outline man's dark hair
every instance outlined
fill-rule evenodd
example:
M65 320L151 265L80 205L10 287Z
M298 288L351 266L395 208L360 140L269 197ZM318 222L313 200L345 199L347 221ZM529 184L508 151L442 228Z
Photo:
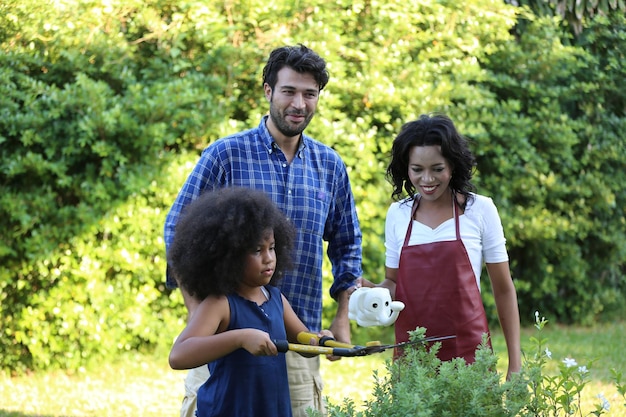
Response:
M285 46L275 49L271 52L267 62L263 70L263 84L267 83L273 90L278 78L278 73L283 67L288 67L299 73L303 74L308 73L312 75L317 83L320 91L325 87L329 79L329 74L326 68L326 64L325 60L312 50L301 44L294 46Z

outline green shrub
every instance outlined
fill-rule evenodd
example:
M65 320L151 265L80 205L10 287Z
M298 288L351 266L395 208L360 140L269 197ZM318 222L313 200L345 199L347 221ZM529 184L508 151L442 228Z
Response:
M580 38L581 46L566 46L559 39L560 31L556 22L549 19L538 19L527 26L520 39L488 57L484 64L490 75L481 82L495 95L487 111L491 113L480 121L483 130L474 135L481 190L492 196L499 208L507 237L513 275L516 280L522 317L530 317L534 308L551 312L561 322L592 323L605 311L618 309L625 292L626 252L626 195L623 191L626 172L623 168L626 152L621 136L626 126L624 93L611 82L626 75L623 65L626 25L625 16L615 15L611 19L599 18L591 22L587 32Z
M132 2L102 8L100 2L57 2L50 6L38 1L3 2L2 46L0 53L0 215L4 219L0 228L0 311L3 316L0 367L13 370L60 368L76 369L88 360L114 357L121 351L169 344L185 313L179 298L164 290L162 226L166 210L190 168L180 159L174 160L168 150L178 149L182 141L201 140L209 124L222 121L227 104L221 105L223 79L218 66L223 50L216 41L211 52L196 59L175 50L169 41L184 49L181 39L160 32L144 37L147 31L157 30L165 19L178 19L176 11L158 3ZM213 72L197 71L208 66Z
M384 220L391 190L384 177L391 142L403 123L422 113L440 110L451 115L462 132L472 137L478 161L477 190L494 198L503 219L523 317L530 317L535 309L554 313L558 320L587 323L608 312L617 313L625 298L626 225L623 162L626 158L621 134L625 125L623 82L624 16L589 19L579 38L562 40L558 22L545 19L529 23L527 31L513 37L519 10L496 0L354 2L317 0L309 3L277 2L273 9L258 1L222 3L193 0L60 1L8 0L0 3L0 217L0 315L0 369L76 368L85 361L115 356L118 351L169 345L185 314L179 293L164 290L164 247L161 239L163 218L201 149L217 138L257 124L268 108L259 85L262 65L270 50L285 43L305 42L328 60L331 77L308 133L338 150L348 165L364 236L364 276L378 282L384 275ZM336 309L326 293L324 319L329 323ZM483 292L492 323L496 316L489 290ZM325 286L330 286L330 268L325 265ZM355 332L378 332L388 334L389 328Z
M347 397L342 404L329 404L329 417L404 417L411 416L428 417L432 416L521 417L555 417L593 415L597 416L607 413L610 407L606 398L599 394L599 403L587 414L580 406L581 393L589 381L592 361L585 365L580 365L572 358L564 358L558 365L558 372L549 372L547 365L552 358L545 339L531 337L534 352L526 352L521 372L507 380L496 371L497 355L484 343L476 350L476 362L467 365L461 357L444 363L436 357L437 343L429 351L421 344L410 346L405 350L405 356L395 361L387 361L387 374L381 378L376 371L373 376L375 381L371 397L365 404L363 410L358 411L353 401ZM615 380L620 394L624 397L626 385L622 383L621 375L614 370ZM418 340L424 336L426 329L418 328L410 334L410 340ZM536 325L539 333L547 322L537 314ZM311 411L310 416L320 415Z

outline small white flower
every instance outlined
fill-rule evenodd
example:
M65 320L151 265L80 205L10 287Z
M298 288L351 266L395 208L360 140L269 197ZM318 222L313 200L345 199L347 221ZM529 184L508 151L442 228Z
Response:
M584 366L579 366L578 368L578 372L582 374L585 374L589 372L586 366L582 365Z
M552 354L550 350L546 347L545 351L545 355L549 358L551 359L552 358Z
M562 361L567 368L573 367L578 365L575 359L571 358L566 358Z
M606 398L603 393L601 393L597 395L597 398L599 398L602 404L602 408L607 411L609 411L610 407L610 403L609 402Z
M537 323L539 320L539 311L535 311L535 319Z

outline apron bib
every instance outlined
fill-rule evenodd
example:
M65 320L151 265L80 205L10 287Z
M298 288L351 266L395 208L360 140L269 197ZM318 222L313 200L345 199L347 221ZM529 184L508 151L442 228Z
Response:
M456 232L456 240L408 246L412 230L413 221L419 202L419 196L414 202L411 217L400 256L396 290L396 299L405 303L406 307L395 322L396 343L408 340L408 331L413 331L417 326L426 328L426 336L435 336L456 335L456 338L441 341L441 348L438 353L438 358L445 361L461 356L469 363L475 362L475 352L482 339L484 333L489 334L486 315L472 266L461 238L456 198L452 197Z

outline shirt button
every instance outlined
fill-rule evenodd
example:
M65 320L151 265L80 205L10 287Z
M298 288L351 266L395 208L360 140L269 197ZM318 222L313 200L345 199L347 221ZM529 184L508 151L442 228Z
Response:
M282 167L283 166L284 169L287 165L286 163L283 163Z

